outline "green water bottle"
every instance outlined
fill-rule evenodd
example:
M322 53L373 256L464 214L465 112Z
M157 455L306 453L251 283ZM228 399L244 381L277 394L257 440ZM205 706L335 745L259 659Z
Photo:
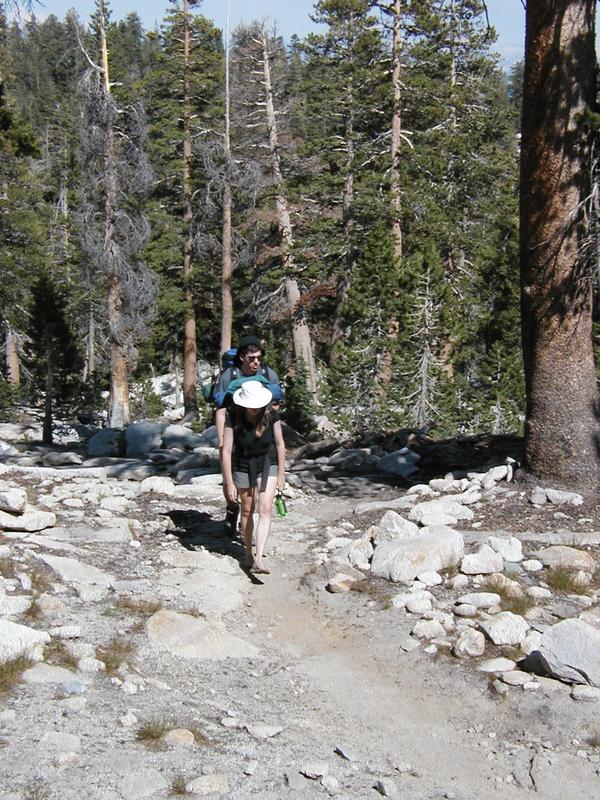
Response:
M285 501L281 492L277 491L275 499L275 506L276 512L278 517L287 517L288 513Z

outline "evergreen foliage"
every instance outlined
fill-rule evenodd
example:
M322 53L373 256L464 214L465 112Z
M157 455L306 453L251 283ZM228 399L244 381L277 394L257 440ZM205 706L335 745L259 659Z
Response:
M318 31L287 45L273 33L268 38L278 130L278 156L294 234L293 274L313 337L323 390L320 409L312 409L302 386L302 369L296 371L283 283L287 269L277 217L265 118L260 23L240 27L232 36L231 159L223 149L224 50L220 32L191 1L192 192L193 269L191 283L200 358L218 362L220 321L221 205L225 180L233 187L234 338L247 330L263 336L279 374L288 374L287 413L290 423L307 433L315 410L340 420L348 429L435 426L440 433L518 430L522 423L524 396L520 344L516 193L522 65L505 76L492 52L494 33L487 30L483 3L478 0L433 1L402 3L402 139L400 157L403 257L397 257L393 235L391 128L394 109L390 4L368 0L320 0L314 5ZM117 127L118 212L116 226L118 261L125 283L123 339L139 380L181 366L187 287L182 279L185 199L182 184L182 4L173 1L159 30L145 32L135 12L108 23L112 93L108 101L89 62L98 62L98 15L85 26L75 14L2 24L4 84L0 84L0 266L7 277L0 287L0 318L31 356L24 365L38 397L42 389L35 310L41 286L47 286L77 346L62 368L68 397L82 377L104 388L109 371L105 265L102 260L104 126L108 119ZM142 392L141 412L151 413L147 392Z

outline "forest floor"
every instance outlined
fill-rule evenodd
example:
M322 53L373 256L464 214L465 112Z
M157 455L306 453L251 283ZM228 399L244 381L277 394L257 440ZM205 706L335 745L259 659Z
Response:
M84 533L114 523L114 515L95 516L98 503L87 500L93 480L66 482L32 474L5 474L3 480L26 487L31 504L49 508L44 499L61 497L56 528L37 535L0 538L5 586L12 594L34 594L18 576L45 573L51 582L41 599L39 618L11 617L14 621L50 632L62 645L25 674L25 682L0 697L0 800L78 799L117 800L187 796L279 799L335 796L368 800L382 795L412 800L540 797L549 800L600 795L600 724L597 702L575 702L567 685L545 679L534 692L515 685L500 695L474 660L461 661L447 654L403 649L415 620L389 603L399 586L373 579L348 594L330 594L314 557L334 535L363 532L382 514L354 515L358 501L383 497L361 482L358 497L297 494L287 518L274 520L267 561L272 573L259 579L242 570L242 545L228 536L222 523L223 505L218 489L211 497L142 495L125 482L109 481L108 499L123 498L123 513L132 523L134 545ZM588 503L564 513L553 507L533 508L519 492L476 510L472 530L509 533L600 530L599 508ZM38 557L50 554L75 559L113 576L112 590L95 595L65 575L59 580ZM94 659L72 664L76 643L108 664L110 647L124 652L111 675L95 670ZM396 498L404 490L388 488L383 492Z

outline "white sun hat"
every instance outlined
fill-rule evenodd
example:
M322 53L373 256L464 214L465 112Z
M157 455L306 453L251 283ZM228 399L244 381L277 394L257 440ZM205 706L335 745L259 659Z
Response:
M261 382L254 380L248 380L243 383L241 387L234 392L233 397L234 403L239 406L252 409L258 409L267 406L271 401L273 396L271 391L264 386Z

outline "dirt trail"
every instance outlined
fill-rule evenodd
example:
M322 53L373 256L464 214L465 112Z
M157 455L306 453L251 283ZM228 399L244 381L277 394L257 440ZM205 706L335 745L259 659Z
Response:
M354 502L334 502L324 498L310 502L310 515L323 521L322 531L317 534L313 523L303 524L301 515L292 513L286 522L278 521L271 546L277 550L270 560L272 574L252 592L252 615L258 633L293 661L294 668L309 681L314 696L302 710L322 726L324 719L331 736L323 745L322 758L331 762L333 746L343 745L353 750L361 767L375 779L379 773L393 777L402 798L452 797L463 800L495 796L508 799L530 796L530 792L515 785L512 776L514 770L529 779L531 744L523 744L523 725L531 739L547 737L556 723L547 697L526 696L520 689L510 698L498 698L489 692L487 680L472 667L446 657L435 660L421 651L404 653L397 642L408 635L410 622L397 609L384 609L366 595L329 595L322 584L304 578L311 565L311 549L317 537L326 542L325 527L333 518L350 515ZM544 799L564 798L565 785L545 786ZM576 775L566 781L569 789L579 788ZM588 774L580 787L589 789ZM374 797L377 793L365 791L365 797ZM347 797L359 797L355 790Z

